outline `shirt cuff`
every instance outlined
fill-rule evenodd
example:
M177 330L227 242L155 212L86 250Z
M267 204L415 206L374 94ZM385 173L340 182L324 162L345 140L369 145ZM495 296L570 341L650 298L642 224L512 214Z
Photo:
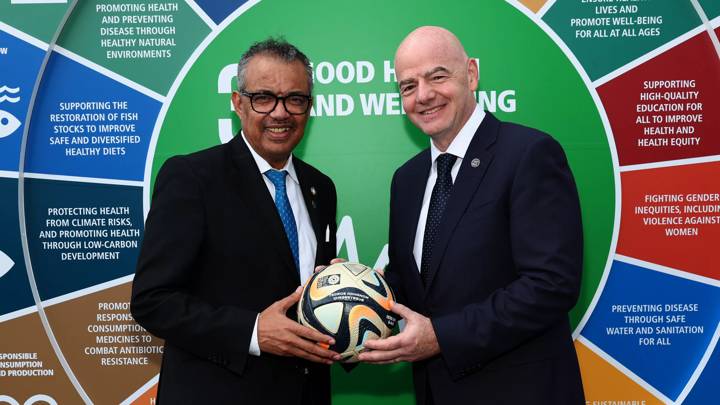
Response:
M258 325L259 313L256 318L250 343L249 347L249 351L248 351L250 355L259 356L261 355L261 352L259 346L257 334L257 329Z

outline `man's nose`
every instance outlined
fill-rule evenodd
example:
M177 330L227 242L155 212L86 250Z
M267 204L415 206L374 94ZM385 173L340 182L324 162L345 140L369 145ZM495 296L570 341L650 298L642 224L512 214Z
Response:
M286 118L290 115L286 109L284 103L284 99L278 99L278 101L274 109L269 114L272 118L277 119L282 119Z
M433 99L435 95L434 88L430 84L423 81L420 81L417 86L417 102L424 104Z

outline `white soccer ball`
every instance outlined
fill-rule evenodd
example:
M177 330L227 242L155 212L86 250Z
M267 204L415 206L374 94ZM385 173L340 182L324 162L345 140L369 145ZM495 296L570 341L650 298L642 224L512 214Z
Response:
M304 286L298 306L298 320L302 324L334 338L336 343L328 348L342 354L341 362L358 362L357 356L364 348L366 340L389 337L397 321L396 315L389 310L395 299L393 292L381 275L370 267L357 263L344 262L331 265L312 276Z

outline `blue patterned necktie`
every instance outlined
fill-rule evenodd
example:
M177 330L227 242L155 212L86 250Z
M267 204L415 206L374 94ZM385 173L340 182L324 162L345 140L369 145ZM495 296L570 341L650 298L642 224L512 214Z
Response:
M299 258L298 235L295 220L286 191L286 181L287 171L280 171L272 169L264 173L267 178L272 182L275 188L275 204L277 209L287 236L296 266L299 271Z
M432 192L426 222L422 250L421 266L420 273L423 285L427 285L429 281L431 264L433 249L439 231L439 227L453 186L451 171L457 157L447 153L439 155L436 160L437 176Z

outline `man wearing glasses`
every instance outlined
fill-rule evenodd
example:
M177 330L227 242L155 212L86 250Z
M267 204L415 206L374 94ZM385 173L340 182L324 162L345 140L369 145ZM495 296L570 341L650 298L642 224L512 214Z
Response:
M292 321L285 313L300 299L298 286L310 276L316 264L328 263L336 253L336 191L331 179L291 154L302 138L311 108L312 76L308 58L294 46L282 40L269 39L252 45L238 63L238 91L232 94L233 106L242 123L241 135L224 145L167 160L158 174L133 287L131 310L136 320L150 332L166 340L157 399L163 403L304 404L330 404L329 365L340 356L326 348L333 339Z

